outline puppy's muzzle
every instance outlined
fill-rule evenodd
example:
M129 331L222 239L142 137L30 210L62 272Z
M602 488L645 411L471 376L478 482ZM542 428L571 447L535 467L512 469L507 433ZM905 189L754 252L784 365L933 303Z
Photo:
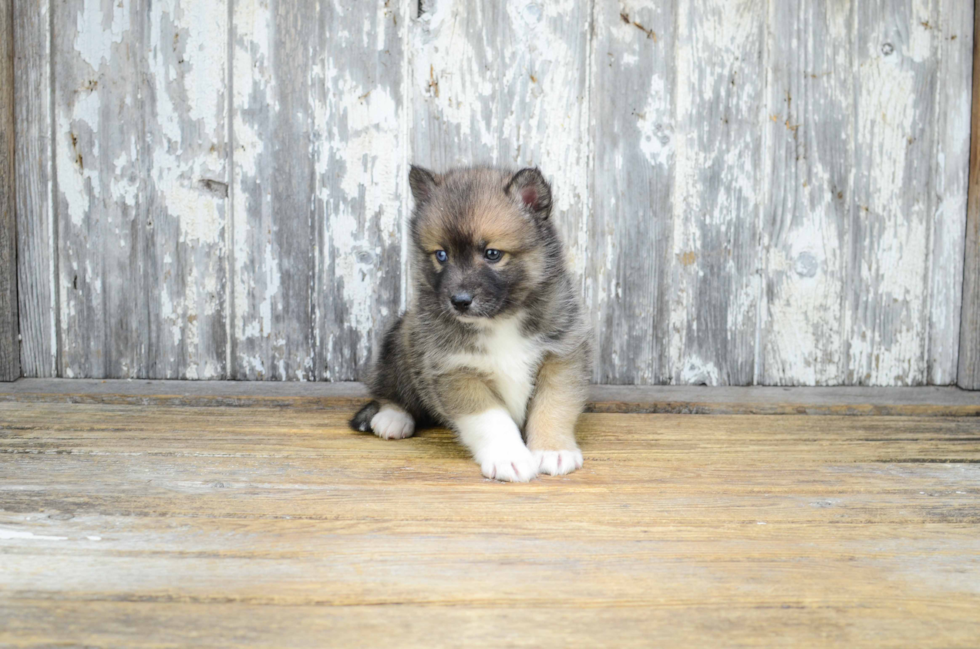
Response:
M455 294L450 297L450 301L452 305L458 312L463 313L468 310L473 301L473 298L471 294L467 292L461 292Z

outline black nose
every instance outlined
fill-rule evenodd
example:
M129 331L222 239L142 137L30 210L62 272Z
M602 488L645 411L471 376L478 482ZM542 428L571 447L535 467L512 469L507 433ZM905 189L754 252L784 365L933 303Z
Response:
M465 292L461 292L451 296L450 300L453 306L456 310L461 312L466 311L473 301L472 294Z

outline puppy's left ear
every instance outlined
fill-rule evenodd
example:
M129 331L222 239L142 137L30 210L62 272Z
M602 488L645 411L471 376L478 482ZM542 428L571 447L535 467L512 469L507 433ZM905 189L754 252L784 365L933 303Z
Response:
M520 203L523 208L542 220L549 218L552 206L551 188L538 168L526 168L519 171L512 177L504 188L506 193Z

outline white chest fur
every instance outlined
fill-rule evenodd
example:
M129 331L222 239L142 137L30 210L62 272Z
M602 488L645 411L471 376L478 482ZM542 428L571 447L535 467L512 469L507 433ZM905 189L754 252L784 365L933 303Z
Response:
M519 319L514 318L498 322L486 327L482 335L482 345L486 353L470 353L453 355L452 365L470 367L490 375L509 412L518 426L523 426L527 411L527 406L533 390L542 354L540 346L534 340L526 338L522 333Z

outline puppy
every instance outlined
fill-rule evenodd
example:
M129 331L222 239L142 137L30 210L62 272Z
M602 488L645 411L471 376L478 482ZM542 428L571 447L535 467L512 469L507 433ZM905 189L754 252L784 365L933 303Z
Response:
M360 410L350 422L351 427L389 440L410 437L419 425L437 424L452 428L474 457L485 477L503 481L529 481L539 473L563 475L583 466L573 429L585 403L591 360L590 337L579 301L564 262L563 247L550 217L552 205L551 188L538 169L523 169L515 173L493 168L458 169L439 175L413 165L409 179L416 206L411 221L412 279L415 289L413 304L387 333L368 382L375 400Z

